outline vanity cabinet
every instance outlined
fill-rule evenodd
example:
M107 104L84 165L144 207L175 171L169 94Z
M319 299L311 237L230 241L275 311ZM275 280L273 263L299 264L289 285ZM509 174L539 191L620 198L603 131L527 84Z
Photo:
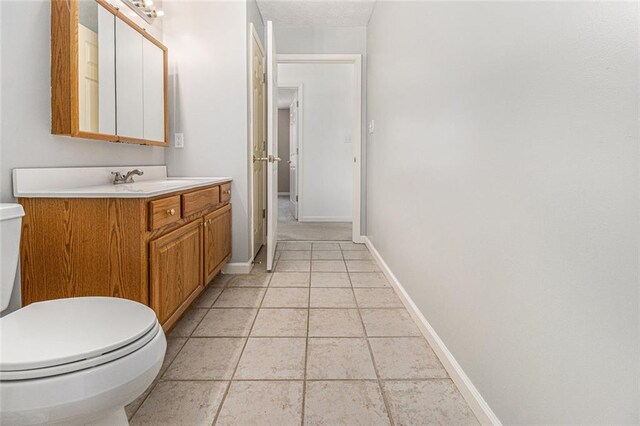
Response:
M154 309L165 331L169 330L217 274L231 257L231 205L228 198L220 196L231 188L229 182L184 190L149 198L19 198L25 210L21 246L22 297L24 306L35 302L67 297L94 296L122 297L143 303Z

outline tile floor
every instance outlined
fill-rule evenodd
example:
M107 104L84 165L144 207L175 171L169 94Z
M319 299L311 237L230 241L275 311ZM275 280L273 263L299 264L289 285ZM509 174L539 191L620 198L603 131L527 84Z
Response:
M287 242L278 244L274 273L265 273L263 252L250 275L219 275L169 334L167 354L158 379L141 397L126 408L132 425L347 425L478 424L476 419L427 342L364 246L347 242Z

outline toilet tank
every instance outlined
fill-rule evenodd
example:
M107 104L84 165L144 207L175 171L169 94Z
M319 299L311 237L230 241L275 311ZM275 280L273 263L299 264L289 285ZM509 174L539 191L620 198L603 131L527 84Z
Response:
M2 203L0 206L0 257L1 261L0 270L0 312L4 311L7 307L9 303L13 289L18 264L20 244L22 218L24 215L24 210L20 204L8 204Z

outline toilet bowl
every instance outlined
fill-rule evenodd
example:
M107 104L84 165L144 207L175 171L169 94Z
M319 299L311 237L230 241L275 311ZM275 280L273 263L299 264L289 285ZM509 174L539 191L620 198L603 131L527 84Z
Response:
M125 299L106 297L78 297L34 303L0 318L0 425L64 424L69 425L128 425L124 407L140 396L156 377L161 367L166 349L165 335L153 310L143 304ZM13 225L23 215L15 216L16 206L12 206L12 217L7 220L6 205L0 205L0 236L2 243L3 268L0 285L13 285L16 264L10 277L7 273L5 260L16 255L5 250L12 245L3 240L16 234L4 225Z

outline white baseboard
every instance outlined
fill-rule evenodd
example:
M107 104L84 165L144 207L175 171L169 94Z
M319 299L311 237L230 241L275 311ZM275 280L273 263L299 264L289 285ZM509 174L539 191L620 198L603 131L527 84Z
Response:
M412 317L417 323L422 333L427 340L474 413L481 424L503 425L460 366L439 336L415 304L406 291L385 262L368 237L364 236L363 239L366 245L369 249L374 259L378 264L400 298Z
M298 218L300 222L352 222L352 217L343 217L323 216L306 216Z
M252 260L247 262L240 262L232 263L230 262L223 266L222 271L223 274L246 274L250 273L253 265Z
M278 192L278 196L281 196L290 195L290 192Z

